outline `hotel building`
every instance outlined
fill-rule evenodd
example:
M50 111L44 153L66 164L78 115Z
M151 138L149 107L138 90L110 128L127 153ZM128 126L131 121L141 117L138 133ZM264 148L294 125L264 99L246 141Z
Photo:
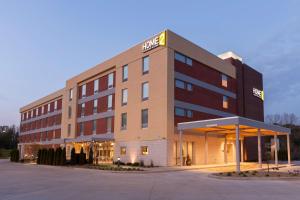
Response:
M178 123L223 118L229 118L237 116L263 122L264 118L264 108L263 79L261 73L243 63L242 58L231 52L227 52L217 56L191 42L169 30L166 30L102 63L97 65L66 81L64 88L25 106L20 109L21 117L19 149L23 158L34 156L39 148L66 146L68 158L72 147L79 153L81 146L88 155L89 148L93 148L95 162L99 163L114 161L119 157L122 162L139 162L143 160L146 165L152 163L159 166L170 166L182 164L189 157L193 164L208 164L230 162L236 161L236 142L232 134L220 134L215 131L207 131L196 133L189 131L179 137ZM244 161L257 159L257 153L255 145L256 140L239 137L241 152L240 159Z

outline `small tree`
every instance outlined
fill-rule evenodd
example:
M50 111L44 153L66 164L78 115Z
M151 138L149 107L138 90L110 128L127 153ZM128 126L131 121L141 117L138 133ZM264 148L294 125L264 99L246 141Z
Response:
M62 149L60 147L56 149L56 154L55 161L56 165L61 165L60 159L61 160Z
M61 153L60 158L60 165L65 165L66 163L66 148L64 147Z
M38 150L37 159L37 164L40 164L41 158L41 149Z
M77 164L76 157L75 148L73 147L71 151L71 165L73 165Z
M82 165L86 163L86 154L84 154L82 146L81 149L79 157L79 164Z
M93 148L90 147L89 153L89 157L88 162L89 164L93 164Z

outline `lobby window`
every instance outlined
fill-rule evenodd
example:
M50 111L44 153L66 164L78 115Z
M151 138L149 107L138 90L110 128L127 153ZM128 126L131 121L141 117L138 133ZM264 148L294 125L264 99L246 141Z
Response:
M149 84L150 83L146 82L142 84L142 99L143 101L148 100L149 96Z
M142 69L142 73L145 74L149 73L149 56L145 56L147 57L143 57Z
M83 136L84 129L84 125L82 121L79 125L79 130L80 136Z
M113 86L114 78L114 74L112 73L111 72L108 76L108 88L112 88Z
M182 108L176 107L175 110L175 114L176 116L180 116L184 117L185 115L185 110Z
M149 153L149 151L148 146L141 146L141 155L148 155Z
M126 155L126 147L120 147L120 155Z
M228 79L227 75L223 74L221 75L222 81L222 86L224 87L228 87Z
M54 103L54 110L57 110L58 107L56 106L58 106L58 102L56 100Z
M94 80L94 93L98 93L99 89L99 79L95 79L97 80Z
M122 67L122 81L124 82L128 80L128 65L126 65Z
M148 126L148 109L142 109L141 114L141 127L143 128L147 128Z
M68 118L71 118L72 114L72 109L70 105L68 108Z
M108 117L107 120L107 131L109 134L112 130L112 117Z
M82 103L81 106L81 117L84 117L85 113L85 103Z
M69 100L70 102L73 98L73 89L70 89L69 92Z
M112 109L112 95L108 95L108 102L107 106L109 107L107 107L109 111L110 110Z
M82 86L82 97L86 97L86 84L85 84L83 85Z
M96 98L93 103L93 113L96 114L97 112L98 101Z
M93 129L93 134L96 134L97 121L95 120L93 120L92 131Z
M192 59L180 53L176 52L175 53L175 60L179 61L188 65L191 66L193 65L193 63Z
M71 134L71 124L68 124L68 133L67 131L69 137Z
M50 112L50 104L49 102L47 109L48 112Z
M127 126L127 113L122 113L121 116L121 130L126 130Z
M228 97L227 96L223 96L223 108L228 109L229 103L228 101Z
M125 105L127 105L128 97L128 89L122 89L122 106Z

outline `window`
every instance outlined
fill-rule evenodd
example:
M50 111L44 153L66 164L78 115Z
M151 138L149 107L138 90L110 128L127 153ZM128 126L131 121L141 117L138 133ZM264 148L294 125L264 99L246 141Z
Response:
M94 93L98 93L99 89L99 79L95 79L97 80L94 80Z
M228 101L228 97L227 96L223 96L223 108L227 109L229 105Z
M50 104L48 104L48 112L50 112Z
M176 80L175 82L175 86L178 88L185 89L185 83L184 82L180 80Z
M143 128L147 128L148 126L148 109L143 109L141 112L141 123L142 121L141 126Z
M120 147L120 155L126 155L126 147Z
M69 100L70 102L73 98L73 89L70 89L69 92Z
M36 108L35 112L36 110L36 116L38 116L38 108Z
M93 109L93 113L96 114L97 112L98 101L96 98L94 101Z
M193 87L192 84L188 83L186 85L186 89L189 91L193 91Z
M148 155L149 153L149 151L148 146L141 146L141 155Z
M80 136L82 136L84 131L84 125L82 121L79 125L79 130Z
M70 105L68 108L68 118L71 118L72 114L72 109Z
M122 89L122 105L127 105L128 97L128 89Z
M175 52L175 60L177 60L186 64L190 66L194 65L193 64L193 63L192 59L184 55L177 52Z
M95 120L93 120L93 127L92 125L93 134L96 134L97 121Z
M34 111L32 109L31 111L31 118L33 118L33 115Z
M46 130L45 135L45 139L48 140L48 132Z
M58 102L56 100L54 103L54 110L57 110L58 106Z
M228 77L224 74L221 75L222 81L222 86L224 87L228 87Z
M42 106L42 111L41 111L43 115L44 113L44 106Z
M84 117L85 113L85 103L82 103L81 106L81 117Z
M147 74L149 71L149 56L147 56L143 58L142 68L142 72L143 74Z
M185 114L185 110L182 108L180 108L176 107L175 110L175 115L178 116L183 116L184 118Z
M186 110L186 114L188 118L192 118L193 116L193 112L190 110Z
M108 117L107 120L107 132L110 133L111 133L112 129L112 117Z
M108 110L111 110L112 108L112 95L108 95Z
M71 124L68 124L68 136L72 135L71 134Z
M123 66L122 71L122 81L124 82L128 80L128 65L124 65L126 66Z
M86 84L82 85L82 97L85 97L86 95Z
M114 74L112 73L111 72L108 76L108 88L112 88L113 86L114 78Z
M121 116L121 130L126 130L127 126L127 113L122 113Z
M142 84L142 99L143 101L148 99L149 97L149 84L150 83L146 82Z

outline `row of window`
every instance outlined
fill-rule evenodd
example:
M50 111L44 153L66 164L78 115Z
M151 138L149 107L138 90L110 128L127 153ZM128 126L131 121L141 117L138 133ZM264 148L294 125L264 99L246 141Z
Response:
M148 100L149 98L149 83L147 82L143 82L141 88L142 88L142 92L141 97L142 101ZM126 88L124 89L122 89L122 93L121 102L122 100L121 104L122 106L127 105L128 101L128 89Z
M42 128L49 127L62 124L61 123L61 116L53 116L52 122L51 122L49 117L39 120L37 120L33 122L24 124L25 125L21 125L21 131L23 132L32 130Z
M193 91L193 85L190 83L180 80L176 79L175 82L175 86L178 88L184 89L189 91Z
M148 146L141 146L140 149L141 155L148 155L149 154L149 150ZM127 149L125 146L121 146L123 147L120 147L120 155L126 155Z
M28 119L29 118L33 118L39 116L39 109L41 110L40 116L41 114L42 116L45 112L45 106L42 106L39 108L36 108L30 111L26 112L22 114L22 120ZM58 100L54 101L54 111L58 109L58 101L56 101ZM47 109L48 114L51 110L51 103L49 103L46 105ZM35 112L35 116L34 114Z
M142 109L141 112L141 128L147 128L148 126L148 109ZM127 113L122 113L121 116L121 130L126 130L127 128Z
M106 131L107 133L111 132L112 128L112 117L108 117L107 119L106 117L106 126L107 130ZM79 125L79 132L80 136L83 136L84 132L84 122L80 122ZM93 120L92 123L92 130L93 134L96 134L97 126L97 120ZM68 124L68 136L72 135L71 134L71 124Z
M107 105L107 110L112 110L113 104L113 97L112 95L108 95L107 98L108 98ZM93 102L93 114L97 114L98 112L98 99L94 99ZM85 115L85 103L82 103L81 106L81 117L84 117ZM68 116L70 118L71 118L72 112L71 108L69 105Z
M143 57L142 60L142 73L143 75L149 73L149 67L150 69L149 65L150 67L149 62L149 56L145 56L147 57ZM128 80L128 65L124 65L122 68L122 81L124 82Z
M50 131L46 131L41 133L34 133L29 135L31 135L30 138L33 136L33 142L38 142L43 140L44 137L46 141L48 140L55 139L60 137L60 135L57 135L55 130L54 132L52 131L50 132L53 132L52 135L51 139L50 137L49 139L48 135ZM24 136L20 136L21 138L19 139L23 142L25 142L25 140L26 140ZM40 136L37 135L41 134L40 135Z

